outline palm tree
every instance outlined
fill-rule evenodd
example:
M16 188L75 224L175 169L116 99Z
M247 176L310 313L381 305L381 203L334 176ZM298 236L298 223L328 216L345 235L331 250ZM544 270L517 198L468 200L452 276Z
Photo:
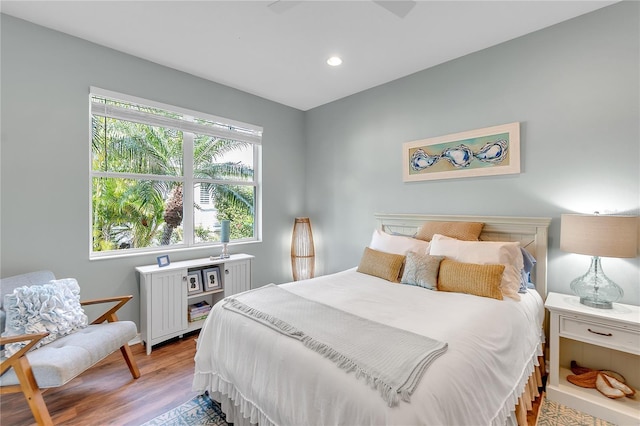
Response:
M169 245L174 229L178 228L182 222L183 218L183 193L181 185L177 185L172 190L166 204L163 217L165 222L164 230L161 239L161 245Z
M105 246L109 249L118 248L116 244L128 235L132 247L148 247L155 239L162 245L170 244L175 231L181 225L183 218L183 190L181 181L164 180L160 181L102 178L94 184L94 250L99 250ZM95 170L181 177L183 173L182 154L182 133L171 129L154 127L142 124L93 116L93 166ZM253 177L253 169L238 163L218 163L225 153L247 147L247 143L198 135L194 140L194 177L202 179L244 179ZM210 193L215 199L253 215L253 197L248 197L234 185L209 185ZM116 191L117 185L112 181L120 181L120 189Z

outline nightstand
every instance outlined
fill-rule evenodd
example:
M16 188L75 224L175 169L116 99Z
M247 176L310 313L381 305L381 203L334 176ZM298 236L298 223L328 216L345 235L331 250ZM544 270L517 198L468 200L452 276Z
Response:
M550 372L546 389L549 399L578 410L620 425L640 425L640 307L616 303L613 309L596 309L580 304L578 297L556 293L549 293L544 306L550 311ZM572 384L566 380L567 376L573 374L570 369L570 360L575 360L579 365L595 369L616 371L624 376L628 384L638 391L633 398L609 399L595 389L582 388Z

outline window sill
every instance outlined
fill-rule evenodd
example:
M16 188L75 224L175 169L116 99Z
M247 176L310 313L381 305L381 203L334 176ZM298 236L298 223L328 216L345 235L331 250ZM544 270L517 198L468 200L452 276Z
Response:
M118 253L99 255L90 255L89 260L94 261L107 260L125 258L130 258L144 256L158 256L168 254L175 254L192 252L197 251L208 251L208 256L212 256L219 255L223 249L221 243L216 245L208 246L196 246L179 248L167 249L159 248L153 250L137 251L125 253ZM263 242L260 240L249 240L251 241L234 242L228 244L228 248L231 252L236 247L242 247Z

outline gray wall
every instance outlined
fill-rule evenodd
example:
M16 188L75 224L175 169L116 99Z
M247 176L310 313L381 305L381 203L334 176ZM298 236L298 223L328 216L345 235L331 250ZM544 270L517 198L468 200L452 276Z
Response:
M302 161L304 151L303 112L217 84L7 16L2 14L1 29L2 56L1 71L2 98L1 173L1 273L2 277L38 269L51 269L59 277L76 277L81 285L83 299L120 294L134 294L136 300L123 308L121 318L139 320L139 292L134 266L156 263L156 254L107 260L89 260L89 154L89 134L88 95L90 85L263 126L263 237L265 242L230 247L230 251L255 254L254 285L291 280L290 263L290 236L294 217L303 213L304 168ZM218 254L220 250L196 250L169 254L172 261Z
M357 264L363 249L370 239L374 212L405 213L512 215L551 217L549 280L549 290L570 293L569 281L587 271L589 257L563 253L559 249L560 215L568 212L638 213L640 192L639 149L640 3L626 1L595 12L311 110L306 113L307 171L307 210L314 223L314 234L322 237L317 251L320 273L332 272ZM405 142L507 123L521 121L521 173L516 175L402 183L401 145ZM624 287L626 303L640 304L639 263L637 259L603 259L603 270Z

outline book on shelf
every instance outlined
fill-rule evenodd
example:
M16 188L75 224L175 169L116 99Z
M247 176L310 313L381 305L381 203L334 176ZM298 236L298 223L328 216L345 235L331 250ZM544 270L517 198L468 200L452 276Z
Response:
M205 319L208 315L211 309L211 305L209 305L206 301L202 301L189 305L188 314L188 320L191 322L197 321Z
M206 301L203 301L192 304L189 305L189 311L197 312L198 311L210 310L211 309L211 305L209 305Z
M208 314L204 314L206 315L203 315L195 317L189 317L189 322L194 322L204 320L207 318Z
M189 322L193 322L203 320L207 318L208 314L208 311L207 313L201 314L195 314L193 315L189 314L188 318Z

